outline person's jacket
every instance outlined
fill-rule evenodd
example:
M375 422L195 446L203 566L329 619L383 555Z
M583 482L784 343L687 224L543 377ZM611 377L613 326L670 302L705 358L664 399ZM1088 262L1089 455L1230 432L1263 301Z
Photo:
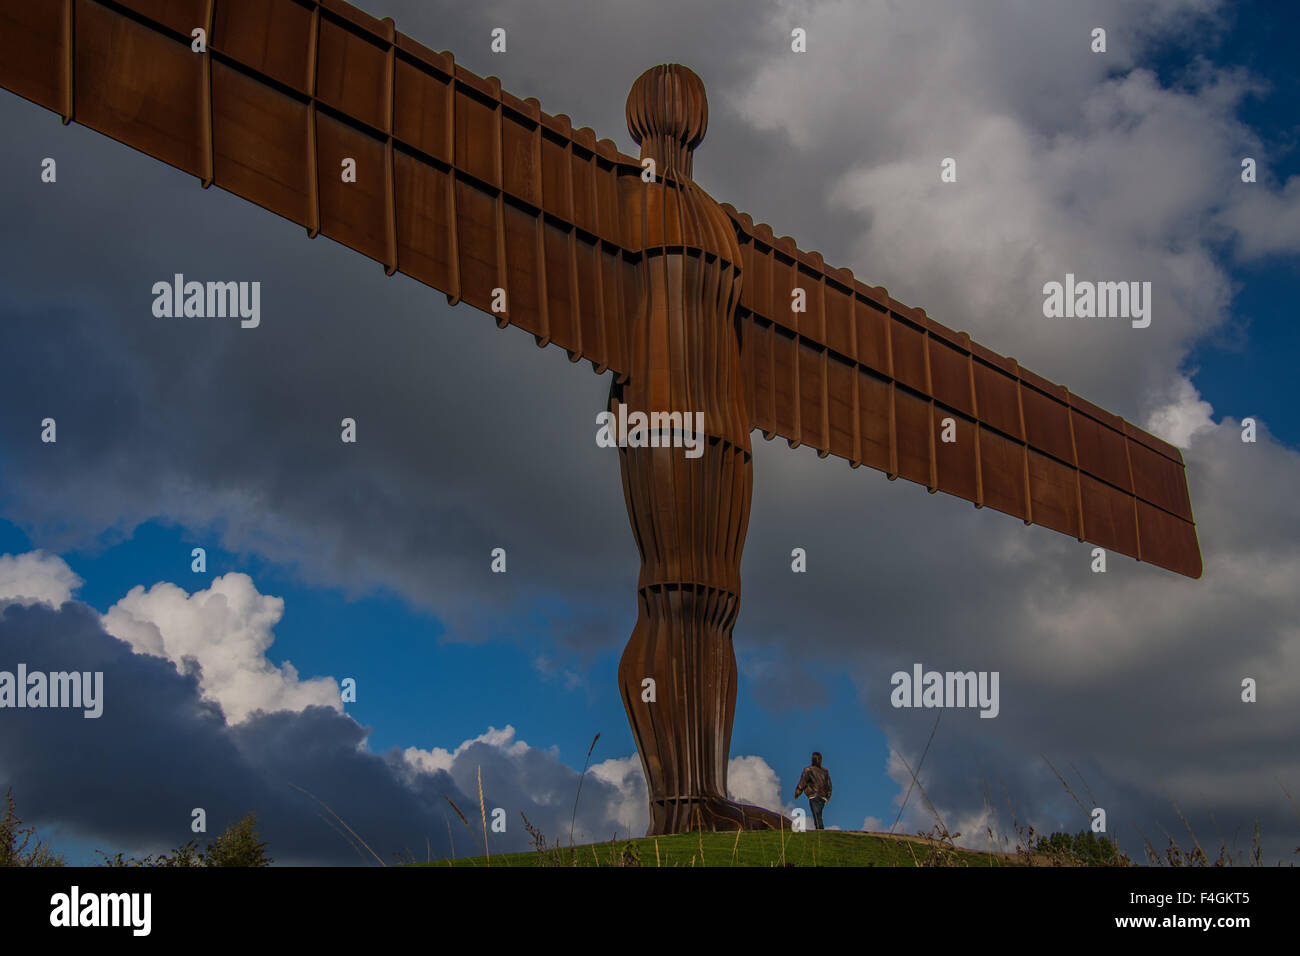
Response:
M819 766L809 765L804 769L796 791L796 798L801 792L805 792L810 799L815 798L830 800L832 789L830 775L826 769Z

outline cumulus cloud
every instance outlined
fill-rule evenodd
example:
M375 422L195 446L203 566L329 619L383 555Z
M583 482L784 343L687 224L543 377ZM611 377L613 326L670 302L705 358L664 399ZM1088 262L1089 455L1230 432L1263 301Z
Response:
M420 771L427 772L441 770L450 771L457 761L471 747L481 743L492 748L509 757L517 757L529 750L527 743L521 740L515 740L515 728L507 724L501 731L492 726L483 734L465 741L451 751L436 747L430 750L424 750L414 747L405 748L402 755L410 765Z
M105 630L139 652L165 658L184 670L190 660L198 663L202 695L218 703L231 723L243 722L256 711L301 710L314 705L342 710L339 687L332 677L319 677L303 680L289 660L277 666L265 657L274 640L274 628L283 615L284 603L280 598L260 594L247 574L232 572L214 579L209 587L191 594L174 584L163 582L150 587L136 586L104 615Z
M612 788L609 804L609 815L620 824L623 832L636 836L643 834L649 826L648 797L640 756L634 754L623 758L611 758L592 765L589 773Z
M38 550L18 555L6 554L0 556L0 609L7 604L24 604L45 603L57 608L70 599L73 593L83 582L61 557Z
M1177 387L1177 393L1171 402L1152 410L1144 426L1153 433L1161 435L1180 448L1187 448L1196 434L1215 426L1212 416L1213 408L1209 402L1204 401L1190 381L1181 378Z
M503 797L533 807L526 811L531 824L540 826L549 837L561 835L568 840L568 821L577 791L579 773L560 762L554 749L539 750L516 738L514 726L507 725L462 742L454 750L407 748L402 756L410 767L421 772L444 771L463 789L475 792L478 769L483 768L486 792L490 781L494 801ZM615 836L641 836L649 825L646 784L639 756L609 758L590 766L582 788L574 839L605 840ZM761 756L739 756L728 760L728 798L767 807L781 807L779 777Z
M769 808L779 808L783 806L780 778L762 757L755 756L740 756L729 759L727 787L729 799L739 802Z
M610 759L591 766L578 794L580 772L562 763L555 748L536 748L517 738L513 725L499 729L491 727L483 734L465 741L452 750L408 748L401 754L408 767L423 772L434 770L445 772L462 790L475 795L473 806L477 812L477 781L481 772L487 813L499 807L506 810L507 828L502 845L522 849L529 845L523 831L521 814L550 840L570 840L570 822L577 798L577 813L573 823L573 839L580 843L643 835L648 824L645 783L637 756Z

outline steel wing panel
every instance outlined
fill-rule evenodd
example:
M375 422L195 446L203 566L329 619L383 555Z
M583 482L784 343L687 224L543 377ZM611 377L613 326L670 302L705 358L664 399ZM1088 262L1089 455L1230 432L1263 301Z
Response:
M535 336L540 346L553 343L602 370L625 374L623 330L640 294L638 235L626 242L619 212L621 194L640 185L641 165L586 129L572 130L567 117L546 114L534 99L522 100L395 30L391 20L380 20L337 0L0 0L0 86L184 171L337 241L383 264L388 274L399 271ZM191 32L206 30L208 54L193 52ZM343 160L356 162L356 182L343 182ZM495 289L505 289L505 312L493 312Z
M1180 450L980 345L890 297L884 289L856 282L849 271L826 267L817 253L807 253L726 205L736 226L742 250L743 285L738 318L748 394L755 426L768 438L783 436L793 448L806 443L824 457L829 454L947 493L1194 578L1201 576L1202 563ZM794 290L804 290L805 312L792 311Z

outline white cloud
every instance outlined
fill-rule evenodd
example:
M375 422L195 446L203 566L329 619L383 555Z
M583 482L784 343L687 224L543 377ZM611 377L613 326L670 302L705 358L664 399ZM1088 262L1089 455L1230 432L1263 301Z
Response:
M635 753L625 758L612 758L592 766L589 773L613 787L609 803L609 815L619 823L624 833L635 836L643 835L648 826L648 797L640 757Z
M737 802L775 809L783 807L780 778L761 756L737 756L730 759L728 765L728 797Z
M516 757L527 752L531 748L523 741L514 739L516 731L512 725L508 724L499 730L491 725L487 731L476 737L466 740L450 751L440 747L424 750L414 747L407 747L402 754L409 765L422 772L451 771L457 759L475 744L485 744L498 750L507 756Z
M408 747L400 755L409 776L440 771L449 774L459 789L476 801L481 774L486 813L499 806L507 810L506 837L492 836L494 846L521 848L522 815L551 842L569 843L571 825L575 843L610 840L616 834L623 837L643 835L649 822L645 786L638 756L614 758L590 766L579 795L579 771L560 761L557 748L540 749L516 739L515 727L508 725L500 729L494 727L449 749ZM478 817L477 806L458 808L469 816ZM453 834L464 827L452 816Z
M491 728L449 750L437 747L427 750L411 747L401 752L407 767L414 772L446 771L465 793L477 793L478 774L481 769L486 799L494 806L525 806L528 819L551 839L559 835L567 844L571 813L577 792L578 771L560 762L556 749L540 750L515 739L515 728L508 724L502 729ZM646 784L638 754L607 759L589 766L579 802L574 834L577 842L609 840L616 833L622 836L643 836L649 824ZM728 798L769 808L781 807L779 778L763 758L756 756L731 757L728 766Z
M1159 434L1178 447L1187 448L1197 433L1214 427L1212 406L1201 398L1199 393L1189 380L1181 378L1177 385L1176 394L1172 401L1153 410L1144 426L1154 434Z
M39 550L16 555L8 554L0 555L0 609L7 604L24 604L45 603L57 608L70 599L73 593L83 582L61 557Z
M274 640L274 628L283 615L283 599L260 594L247 574L234 572L215 578L210 587L190 594L173 583L161 582L147 589L137 585L103 616L105 629L141 653L166 658L183 670L187 659L196 660L201 669L201 693L221 706L228 723L239 723L256 711L301 710L316 704L342 710L338 683L328 676L302 680L289 660L278 667L265 657Z

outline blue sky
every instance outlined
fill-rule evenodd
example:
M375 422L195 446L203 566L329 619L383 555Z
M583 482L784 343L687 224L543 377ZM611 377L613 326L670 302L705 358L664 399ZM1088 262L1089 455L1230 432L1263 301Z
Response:
M1294 320L1294 297L1298 286L1293 262L1238 269L1233 276L1242 286L1233 303L1234 320L1241 326L1222 341L1207 342L1194 349L1188 364L1198 369L1194 379L1203 396L1217 408L1233 408L1238 417L1253 416L1266 424L1276 437L1292 447L1300 447L1300 428L1291 412L1295 390L1284 387L1287 380L1294 378L1294 357L1300 354L1300 330Z
M634 621L635 550L611 462L590 445L590 423L608 385L554 356L405 280L381 280L378 267L194 183L86 130L61 130L47 113L0 93L0 122L18 133L0 153L0 214L32 224L7 236L0 292L0 366L10 365L0 429L0 555L50 550L83 580L74 597L103 616L133 588L168 581L193 594L233 571L285 605L266 659L309 677L356 678L359 698L345 713L369 731L368 751L454 749L497 727L548 756L488 782L566 821L568 801L541 796L572 784L598 731L593 763L633 757L635 748L617 690L617 660ZM904 786L890 750L919 758L934 717L888 710L888 673L910 662L1002 668L1008 700L1001 720L943 724L923 777L951 821L978 818L980 773L1007 784L1019 812L1042 828L1083 826L1038 758L1071 762L1153 833L1169 779L1183 782L1188 811L1287 822L1258 792L1297 769L1280 736L1294 713L1279 710L1212 749L1171 744L1150 714L1096 701L1139 698L1143 687L1185 688L1249 667L1276 674L1287 657L1296 596L1255 590L1241 568L1287 569L1300 551L1294 505L1276 489L1295 488L1298 242L1239 255L1240 234L1211 227L1150 238L1104 224L1079 239L1106 261L1157 269L1187 246L1206 250L1232 293L1224 308L1156 320L1179 334L1137 340L1106 332L1117 349L1030 334L1042 320L1004 307L1028 295L1012 274L986 279L981 220L916 216L914 246L880 237L909 194L870 192L933 145L901 93L858 92L837 61L816 60L794 81L746 53L783 13L766 5L729 37L730 3L708 7L698 36L682 39L647 25L645 63L631 69L599 48L624 27L609 10L590 23L566 0L547 24L526 3L505 7L518 57L499 65L473 44L487 23L481 11L445 17L412 3L364 4L416 37L439 32L469 67L592 126L632 150L620 124L623 90L644 64L674 59L697 65L709 86L714 129L696 157L696 174L717 197L776 224L945 322L1020 358L1049 377L1136 421L1157 409L1131 371L1148 368L1165 395L1187 380L1214 411L1185 453L1209 570L1197 593L1145 567L1103 584L1077 571L1082 545L866 474L755 440L756 486L736 647L741 673L731 755L762 757L787 804L811 749L821 750L836 786L826 823L856 830L870 817L892 824ZM1152 70L1160 83L1148 115L1166 118L1174 91L1217 121L1198 76L1239 66L1264 86L1233 105L1230 119L1260 140L1260 184L1295 219L1296 194L1281 191L1300 171L1300 83L1292 54L1300 13L1293 4L1169 3L1146 34L1105 3L1114 43L1138 35L1110 76ZM952 12L922 13L898 37L956 36L949 94L930 105L993 122L1012 115L1034 150L1054 132L1033 126L1046 109L1067 132L1108 73L1044 69L1033 52L1059 41L1049 18L1025 26L1041 41L1018 59L963 36ZM132 309L153 276L192 269L265 280L268 318L260 338L147 327ZM267 402L328 409L337 395L388 416L394 393L410 397L399 443L385 430L377 457L351 469L290 438ZM132 852L185 841L135 820L119 829L34 807L28 813L77 862L93 847ZM15 172L60 143L103 178L69 185L69 207L40 205ZM888 51L890 24L832 5L811 5L808 22ZM61 448L89 435L63 465L43 465L28 448L29 424L61 400ZM469 794L468 773L506 753L483 742L440 764L436 785ZM1006 233L1032 250L1057 240L1032 234L1054 192L1036 180L1043 204L1005 210ZM0 774L19 798L59 775L0 752ZM618 818L619 787L583 789L592 832ZM490 547L506 540L512 556L509 593L482 584ZM1128 666L1119 676L1084 667L1070 640L1101 647ZM888 136L864 137L861 123L826 119L821 100L874 115ZM559 68L548 53L578 21L596 37ZM112 243L79 234L74 209L126 225ZM1253 415L1271 438L1241 459L1233 422ZM1119 181L1150 154L1118 139L1109 176ZM421 377L404 363L442 347L465 358ZM337 836L321 828L283 838L298 860ZM1218 194L1183 201L1194 220L1210 220L1234 200ZM795 544L811 548L810 580L790 585L787 554ZM1076 101L1038 102L1029 76L1059 81ZM909 94L936 96L917 73L881 68ZM1177 180L1187 142L1170 133L1167 176ZM536 487L515 501L512 466L532 469ZM1019 22L1013 6L990 10L992 26L1008 34ZM993 290L965 316L963 283ZM1193 304L1205 287L1184 276L1177 301ZM1077 248L1042 253L1053 277ZM953 137L973 152L982 139L953 120ZM77 277L58 271L65 248L85 267ZM207 548L207 573L190 572L194 546ZM903 829L929 828L911 804ZM390 814L428 809L396 798ZM527 465L511 464L509 446L525 449ZM1258 781L1237 764L1250 754ZM808 183L783 172L797 162ZM1191 402L1174 419L1195 420Z
M1200 392L1217 409L1231 409L1239 417L1251 414L1266 422L1276 436L1293 447L1300 445L1300 427L1290 409L1296 391L1284 385L1294 378L1293 361L1300 352L1300 331L1294 319L1298 278L1294 258L1280 256L1273 260L1232 269L1238 287L1233 303L1229 329L1198 344L1187 363L1198 370L1194 378ZM1300 172L1300 117L1294 105L1300 101L1300 76L1294 68L1294 38L1300 26L1300 9L1288 3L1247 2L1232 5L1227 34L1196 36L1195 41L1172 44L1150 59L1151 66L1165 82L1177 82L1198 54L1217 64L1244 67L1266 82L1267 88L1243 102L1238 115L1269 146L1266 161L1272 175L1282 182Z

